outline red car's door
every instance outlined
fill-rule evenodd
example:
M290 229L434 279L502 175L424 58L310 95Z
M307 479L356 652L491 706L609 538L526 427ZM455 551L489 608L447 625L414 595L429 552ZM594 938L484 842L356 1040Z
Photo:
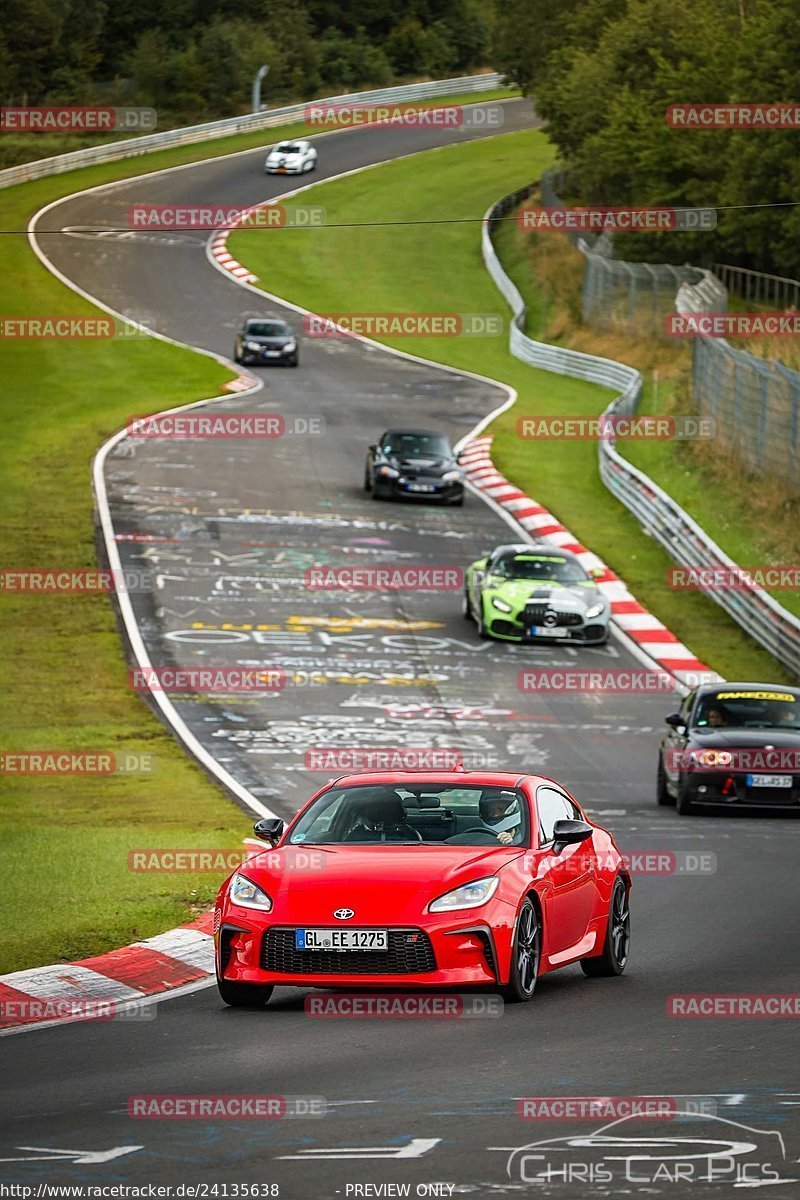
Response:
M587 938L587 929L596 912L597 893L595 864L596 858L593 836L582 843L565 846L556 856L552 851L553 829L556 821L563 819L583 819L581 812L565 794L554 786L542 785L536 791L536 808L540 827L541 853L538 870L546 887L542 890L547 954L551 962L560 955L569 958L571 949L577 946L576 955L580 950L579 944Z

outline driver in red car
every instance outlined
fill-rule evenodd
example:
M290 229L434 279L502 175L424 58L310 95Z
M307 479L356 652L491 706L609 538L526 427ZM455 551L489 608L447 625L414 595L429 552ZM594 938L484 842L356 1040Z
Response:
M500 788L484 788L479 799L479 809L481 820L487 831L495 835L501 843L508 845L514 843L520 830L521 816L517 795Z

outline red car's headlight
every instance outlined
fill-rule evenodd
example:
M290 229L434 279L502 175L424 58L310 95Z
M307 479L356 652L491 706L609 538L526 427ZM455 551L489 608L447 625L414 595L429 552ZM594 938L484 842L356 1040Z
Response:
M228 890L228 894L231 902L239 906L270 912L272 908L272 900L262 889L251 880L240 872L236 872L231 879Z
M476 908L487 902L494 894L499 884L499 879L496 875L480 879L461 886L446 893L431 902L428 907L430 912L445 912Z

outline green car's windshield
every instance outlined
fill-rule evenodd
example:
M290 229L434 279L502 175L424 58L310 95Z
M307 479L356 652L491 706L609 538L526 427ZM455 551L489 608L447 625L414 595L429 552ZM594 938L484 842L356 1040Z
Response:
M558 554L518 554L510 553L500 557L491 570L493 574L509 580L523 580L549 582L557 582L563 584L580 584L591 580L582 567L574 560Z

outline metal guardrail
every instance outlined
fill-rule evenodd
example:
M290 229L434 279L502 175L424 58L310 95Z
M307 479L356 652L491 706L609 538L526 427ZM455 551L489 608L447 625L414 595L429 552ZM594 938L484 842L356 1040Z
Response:
M419 100L493 89L504 85L505 77L497 72L379 89L316 99L258 113L106 143L56 156L17 165L0 171L0 189L5 187L99 163L134 157L148 152L282 125L292 118L301 116L309 105L362 105Z
M712 263L711 269L727 290L747 301L756 301L780 309L797 309L800 305L800 281L728 264Z
M604 411L606 417L634 415L641 399L642 379L638 371L619 362L538 342L524 334L525 304L521 294L501 266L491 238L498 219L505 216L534 191L536 183L503 198L490 208L484 219L482 237L483 258L488 271L513 310L509 345L512 355L533 366L619 390L619 394ZM633 514L644 528L681 566L731 571L741 570L686 512L652 480L618 454L613 439L599 441L599 471L605 485ZM800 678L800 621L761 589L719 590L705 592L794 675ZM715 295L713 277L705 273L698 286L707 300Z

